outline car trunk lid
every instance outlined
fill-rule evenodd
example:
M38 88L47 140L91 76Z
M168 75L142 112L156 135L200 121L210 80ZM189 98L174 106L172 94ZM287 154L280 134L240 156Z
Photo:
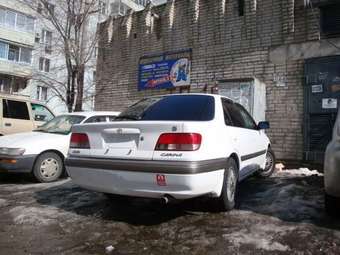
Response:
M164 121L117 121L117 122L105 124L89 124L77 125L72 128L72 133L84 133L88 135L90 146L89 150L72 149L69 151L70 155L79 153L80 150L82 155L91 157L129 159L140 159L151 160L158 138L162 133L175 132L181 132L183 128L182 122Z

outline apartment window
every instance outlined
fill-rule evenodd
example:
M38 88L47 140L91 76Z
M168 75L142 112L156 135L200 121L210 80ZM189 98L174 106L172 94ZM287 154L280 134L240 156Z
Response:
M8 60L12 61L19 62L19 60L20 48L17 46L13 45L9 45Z
M42 71L44 70L44 58L40 57L39 60L39 70Z
M6 24L5 23L6 10L0 8L0 24L2 25Z
M49 72L50 70L50 59L45 59L45 65L44 70L45 72Z
M38 13L41 14L43 9L43 7L41 3L38 3L37 10Z
M93 71L93 83L97 82L96 81L96 77L97 79L96 75L97 77L96 72L97 71Z
M17 29L21 30L25 30L26 26L26 16L21 14L18 14L17 17L17 21L16 23Z
M26 17L26 31L33 32L34 30L34 18L30 17Z
M48 100L47 99L47 94L48 88L46 87L41 86L37 86L37 100L44 101Z
M320 7L320 12L321 16L320 17L320 21L321 33L322 37L339 37L340 35L340 4L331 4L333 5L328 5Z
M51 15L54 15L55 7L56 6L50 3L48 3L47 6L48 13Z
M39 69L40 71L49 72L50 70L50 59L45 58L41 57L39 59Z
M27 48L21 48L20 57L20 62L31 63L32 55L32 50Z
M31 64L32 54L32 49L23 47L18 47L20 46L13 45L3 42L0 41L0 59L4 59L12 61L26 63Z
M13 29L20 31L31 32L35 31L34 30L34 18L31 17L23 14L8 10L0 8L0 25Z
M42 30L42 43L46 44L45 45L45 50L47 53L51 53L52 49L52 32L46 30Z
M8 27L15 28L16 18L16 13L8 10L6 12L5 19L5 23Z
M106 3L101 1L99 4L99 8L100 14L104 14L105 16L106 12Z
M245 2L244 0L238 0L238 12L239 16L244 16Z
M8 57L8 44L1 42L0 43L0 58L5 59L9 58Z
M10 93L11 91L11 79L7 76L5 76L1 75L0 78L0 90L1 92Z

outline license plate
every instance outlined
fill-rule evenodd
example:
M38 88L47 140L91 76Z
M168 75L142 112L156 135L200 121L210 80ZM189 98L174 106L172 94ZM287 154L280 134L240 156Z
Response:
M157 174L156 177L156 181L158 186L166 186L166 184L167 186L166 179L165 175L161 174Z

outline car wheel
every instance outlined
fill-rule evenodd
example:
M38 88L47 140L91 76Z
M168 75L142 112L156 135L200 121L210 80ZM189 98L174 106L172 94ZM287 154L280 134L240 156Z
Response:
M325 207L326 213L330 215L335 217L339 217L340 213L340 198L328 195L329 194L325 193Z
M33 173L36 179L40 182L51 182L55 181L62 175L64 166L61 157L57 154L53 152L48 152L41 154L37 159L33 167Z
M273 173L275 169L275 162L276 160L275 155L272 149L269 147L267 151L266 158L265 168L258 171L258 175L261 177L265 178L271 176Z
M224 172L224 177L222 189L220 197L217 200L217 206L219 211L228 211L233 209L235 205L235 198L237 189L238 177L238 168L236 163L234 159L233 158L229 158L227 164L227 166Z

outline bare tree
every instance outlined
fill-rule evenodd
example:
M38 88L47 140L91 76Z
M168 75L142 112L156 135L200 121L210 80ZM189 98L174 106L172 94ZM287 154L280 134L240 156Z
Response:
M97 46L98 36L96 29L91 23L91 19L94 15L98 15L99 7L99 0L58 0L53 2L45 0L19 0L35 11L40 21L46 22L46 25L53 28L57 36L53 38L53 52L58 55L62 55L64 59L63 63L55 67L55 72L66 72L65 79L61 79L60 75L58 76L46 74L40 74L32 77L47 86L51 88L55 95L61 99L66 105L69 112L76 111L81 111L83 102L84 94L85 69L90 65L95 65L93 58Z

